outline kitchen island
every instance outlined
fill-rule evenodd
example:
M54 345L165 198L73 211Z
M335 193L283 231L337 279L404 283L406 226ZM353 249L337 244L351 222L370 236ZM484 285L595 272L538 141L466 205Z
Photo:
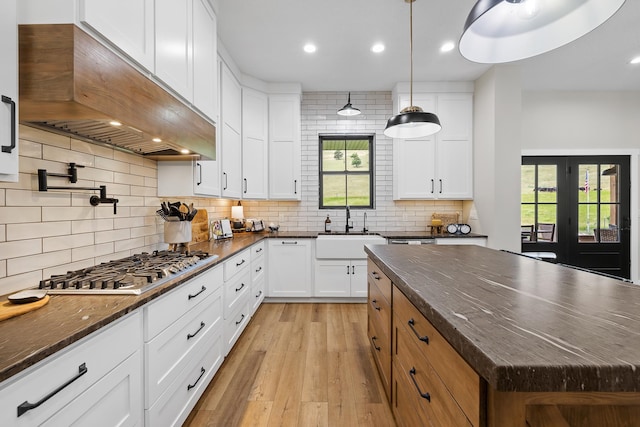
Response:
M470 386L474 408L466 413L474 412L478 425L509 426L640 425L640 286L508 253L475 246L428 246L370 246L365 249L373 264L393 285L393 327L390 333L393 350L393 381L400 389L393 388L391 404L403 390L395 381L401 374L400 353L403 327L411 334L421 335L418 316L423 316L436 335L447 341L443 345L452 348L479 383ZM455 385L446 383L448 372L438 373L437 361L430 360L438 379L456 399ZM406 383L414 393L414 383L422 395L427 394L414 367ZM396 323L408 308L417 312L416 322L412 316L409 327ZM396 306L404 300L409 300L400 312ZM432 398L428 405L434 407L438 404ZM459 400L456 404L464 409L464 403ZM452 362L450 370L458 369ZM426 334L419 339L428 341Z

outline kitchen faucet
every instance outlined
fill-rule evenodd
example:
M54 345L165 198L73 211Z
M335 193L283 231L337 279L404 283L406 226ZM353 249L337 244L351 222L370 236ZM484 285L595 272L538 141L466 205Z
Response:
M349 230L353 228L353 226L349 224L351 216L350 215L350 209L348 205L346 205L346 219L345 232L349 234Z

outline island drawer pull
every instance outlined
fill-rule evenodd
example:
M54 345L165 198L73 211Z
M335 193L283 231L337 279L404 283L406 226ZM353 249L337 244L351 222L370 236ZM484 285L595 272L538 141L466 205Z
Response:
M200 380L204 374L206 372L204 367L201 367L201 371L199 376L193 384L188 384L187 388L187 392L188 391L195 387Z
M408 324L416 336L419 340L424 342L427 344L429 344L429 337L426 335L421 337L415 328L414 329L415 321L412 317L410 320L409 318Z
M373 270L372 275L375 280L380 280L381 278L378 274L378 273L374 271Z
M245 259L242 259L242 261L238 263L236 263L236 267L238 267L245 263Z
M381 347L377 346L376 343L377 337L375 336L373 336L371 337L372 343L374 347L377 351L381 351Z
M188 334L187 336L187 340L188 340L194 337L205 327L205 323L202 321L201 320L200 327L192 334Z
M82 363L78 368L78 374L48 394L37 402L32 404L27 401L24 402L17 407L17 416L19 417L30 410L38 407L71 384L72 383L88 372L88 368L86 367L86 363Z
M236 326L242 323L245 317L244 313L243 315L242 313L240 320L235 322Z
M238 292L244 288L245 284L243 283L240 284L242 285L238 288L235 288L235 292Z
M371 302L371 303L374 308L375 309L379 311L381 310L381 307L376 305L377 301L378 300L374 299Z
M419 386L415 378L416 370L413 366L409 372L411 378L420 396L430 402L431 402L431 398L429 393L424 393L421 391Z
M202 292L206 291L206 287L203 285L201 289L201 290L194 294L193 295L191 294L188 295L188 300L189 300L196 297L202 293Z

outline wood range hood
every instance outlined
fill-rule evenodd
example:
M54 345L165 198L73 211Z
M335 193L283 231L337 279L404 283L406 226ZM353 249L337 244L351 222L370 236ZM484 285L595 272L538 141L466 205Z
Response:
M112 146L159 160L182 160L189 158L215 159L215 126L92 37L73 24L19 25L19 121L24 124L71 136L75 138ZM181 154L182 149L189 149L190 155ZM111 121L118 121L122 126L112 126ZM159 138L162 142L153 142L153 138Z

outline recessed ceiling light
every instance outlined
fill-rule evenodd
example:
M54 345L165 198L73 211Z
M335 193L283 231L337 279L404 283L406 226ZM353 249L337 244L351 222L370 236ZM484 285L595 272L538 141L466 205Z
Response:
M316 46L310 43L306 44L303 48L305 52L309 53L313 53L317 50Z
M181 152L183 154L189 154L190 152L189 150L185 149L181 149L180 153Z
M110 125L114 126L118 127L116 126L121 126L122 124L120 122L113 120L115 121L110 121Z
M640 64L640 56L638 56L634 58L630 61L630 64L637 65L635 64Z
M156 143L159 143L163 141L160 138L156 137L157 138L153 138L152 141Z
M384 51L385 50L385 46L381 43L376 43L378 44L374 44L371 48L371 51L375 53L380 53Z
M447 41L441 46L440 51L443 52L447 52L452 51L455 47L455 43L451 41Z

